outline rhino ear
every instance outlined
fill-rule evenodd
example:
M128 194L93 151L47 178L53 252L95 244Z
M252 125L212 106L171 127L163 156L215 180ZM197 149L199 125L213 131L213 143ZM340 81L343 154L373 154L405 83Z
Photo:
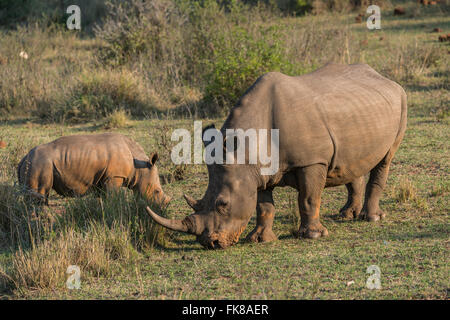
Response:
M150 158L149 165L151 166L155 165L155 164L159 158L158 154L156 152L152 154Z

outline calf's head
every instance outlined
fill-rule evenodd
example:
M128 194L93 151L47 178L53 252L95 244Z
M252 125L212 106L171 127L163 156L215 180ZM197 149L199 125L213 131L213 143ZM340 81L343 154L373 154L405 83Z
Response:
M150 156L149 161L144 161L134 160L137 173L137 182L135 188L140 194L148 200L162 206L165 206L169 203L170 199L163 191L160 182L158 170L156 164L157 159L158 161L158 153L154 153Z

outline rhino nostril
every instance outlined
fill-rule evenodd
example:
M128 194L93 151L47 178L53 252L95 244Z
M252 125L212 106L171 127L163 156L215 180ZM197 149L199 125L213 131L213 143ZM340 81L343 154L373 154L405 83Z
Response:
M214 240L212 243L212 248L215 248L213 249L217 248L221 248L220 244L218 240Z

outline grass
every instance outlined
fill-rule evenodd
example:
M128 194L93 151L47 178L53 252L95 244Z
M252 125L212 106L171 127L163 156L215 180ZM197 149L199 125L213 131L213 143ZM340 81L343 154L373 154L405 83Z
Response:
M274 229L280 240L274 243L253 245L241 242L226 251L207 251L201 248L192 236L176 234L162 246L138 251L136 263L130 268L121 269L121 261L110 264L111 274L95 274L90 271L82 271L82 289L70 291L64 288L64 278L59 278L59 285L37 290L14 291L5 297L48 298L148 298L161 299L258 298L265 299L336 298L340 299L355 298L385 299L410 298L446 298L449 285L448 252L449 229L448 212L449 199L443 188L448 177L448 155L442 149L449 137L447 125L429 118L415 118L413 109L405 140L394 161L386 191L381 204L388 218L377 225L359 221L343 222L337 217L338 210L346 201L345 187L341 187L325 190L321 212L323 224L329 229L330 237L316 241L295 239L291 234L293 223L292 213L296 210L296 193L290 189L277 189L275 196L277 214ZM200 197L206 188L207 176L205 167L199 166L188 166L185 179L172 182L162 187L175 198L168 209L168 215L180 218L190 212L181 195L186 191L196 197ZM25 131L21 125L9 125L3 128L12 134L18 132L25 141L31 136L39 136L50 141L56 133L73 134L93 132L89 125L69 126L39 125ZM154 135L150 135L162 122L154 120L131 121L129 129L117 129L116 131L131 135L149 151L155 149L158 142ZM400 202L397 197L397 186L407 174L417 190L416 197L428 204L425 209L415 201ZM365 288L366 268L374 263L381 268L382 289L373 291ZM192 127L189 120L163 121L169 128ZM54 195L51 200L54 206L66 201ZM255 223L253 218L245 233L249 232ZM78 203L78 215L83 212L82 203ZM6 267L11 254L6 254L4 259ZM66 264L74 264L73 260L61 260ZM348 281L356 281L352 286L345 286ZM161 174L167 174L165 168L160 166ZM95 215L87 213L91 220L95 220ZM431 195L429 190L442 190ZM63 238L53 245L57 245L67 239ZM109 209L104 214L113 214ZM223 119L213 119L217 123Z
M191 212L181 196L186 192L199 199L207 187L207 174L205 165L174 166L170 161L170 133L177 128L193 129L192 119L198 119L205 90L205 83L176 81L170 82L155 80L141 67L140 60L112 69L96 64L96 54L103 45L97 38L83 38L61 32L51 36L39 29L18 29L0 41L11 41L11 46L0 46L0 54L10 65L0 64L0 103L9 106L0 123L0 138L7 143L0 151L0 296L5 299L283 299L447 299L450 286L449 251L449 148L450 134L448 112L449 91L448 44L438 42L436 33L429 32L437 26L449 33L450 21L443 5L426 7L402 1L391 1L406 8L408 15L396 17L382 11L382 31L370 32L361 24L354 23L354 14L350 14L279 18L284 26L294 30L288 46L299 55L294 62L305 60L302 71L312 70L329 57L340 62L366 62L383 74L403 85L408 95L408 128L403 142L393 161L387 186L381 201L381 207L387 213L386 219L374 224L361 221L342 221L337 214L347 199L345 187L326 189L322 197L321 221L329 229L330 237L318 240L299 240L291 233L298 225L295 190L278 188L274 193L276 212L274 231L280 240L265 244L249 244L242 241L227 250L211 251L202 249L193 236L171 233L158 235L158 230L149 228L143 202L127 192L120 195L100 198L64 199L52 193L49 207L43 209L38 220L33 220L33 207L22 199L15 186L17 163L32 147L63 135L113 131L128 135L140 143L148 154L157 150L161 158L158 164L164 191L174 198L164 214L179 218ZM71 101L82 101L93 95L89 103L107 103L104 115L132 106L146 112L128 115L125 123L120 111L109 118L116 124L105 127L105 119L67 121L63 117L44 121L35 112L49 106L65 106ZM81 266L81 290L69 290L65 287L67 266L75 264ZM366 289L367 268L376 264L381 270L381 290ZM224 120L223 116L211 115L204 119L205 125L214 122L218 128ZM20 36L30 57L25 62L17 55L22 49L17 40ZM15 106L22 105L33 112L25 114L15 113ZM251 231L255 223L254 216L241 238ZM13 89L10 83L20 83L24 84ZM29 230L45 231L39 236ZM331 19L335 22L334 27L326 24ZM36 221L47 222L36 226Z

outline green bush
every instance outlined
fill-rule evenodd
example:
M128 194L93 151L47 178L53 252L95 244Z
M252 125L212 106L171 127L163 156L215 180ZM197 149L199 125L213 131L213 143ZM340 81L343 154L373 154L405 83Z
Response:
M270 71L290 71L290 64L286 58L282 43L278 40L282 34L275 26L261 31L257 36L251 34L243 28L239 27L235 27L229 34L223 34L215 46L221 49L216 51L212 63L212 72L205 90L206 99L210 101L214 100L219 107L227 107L235 103L244 92L259 76Z

